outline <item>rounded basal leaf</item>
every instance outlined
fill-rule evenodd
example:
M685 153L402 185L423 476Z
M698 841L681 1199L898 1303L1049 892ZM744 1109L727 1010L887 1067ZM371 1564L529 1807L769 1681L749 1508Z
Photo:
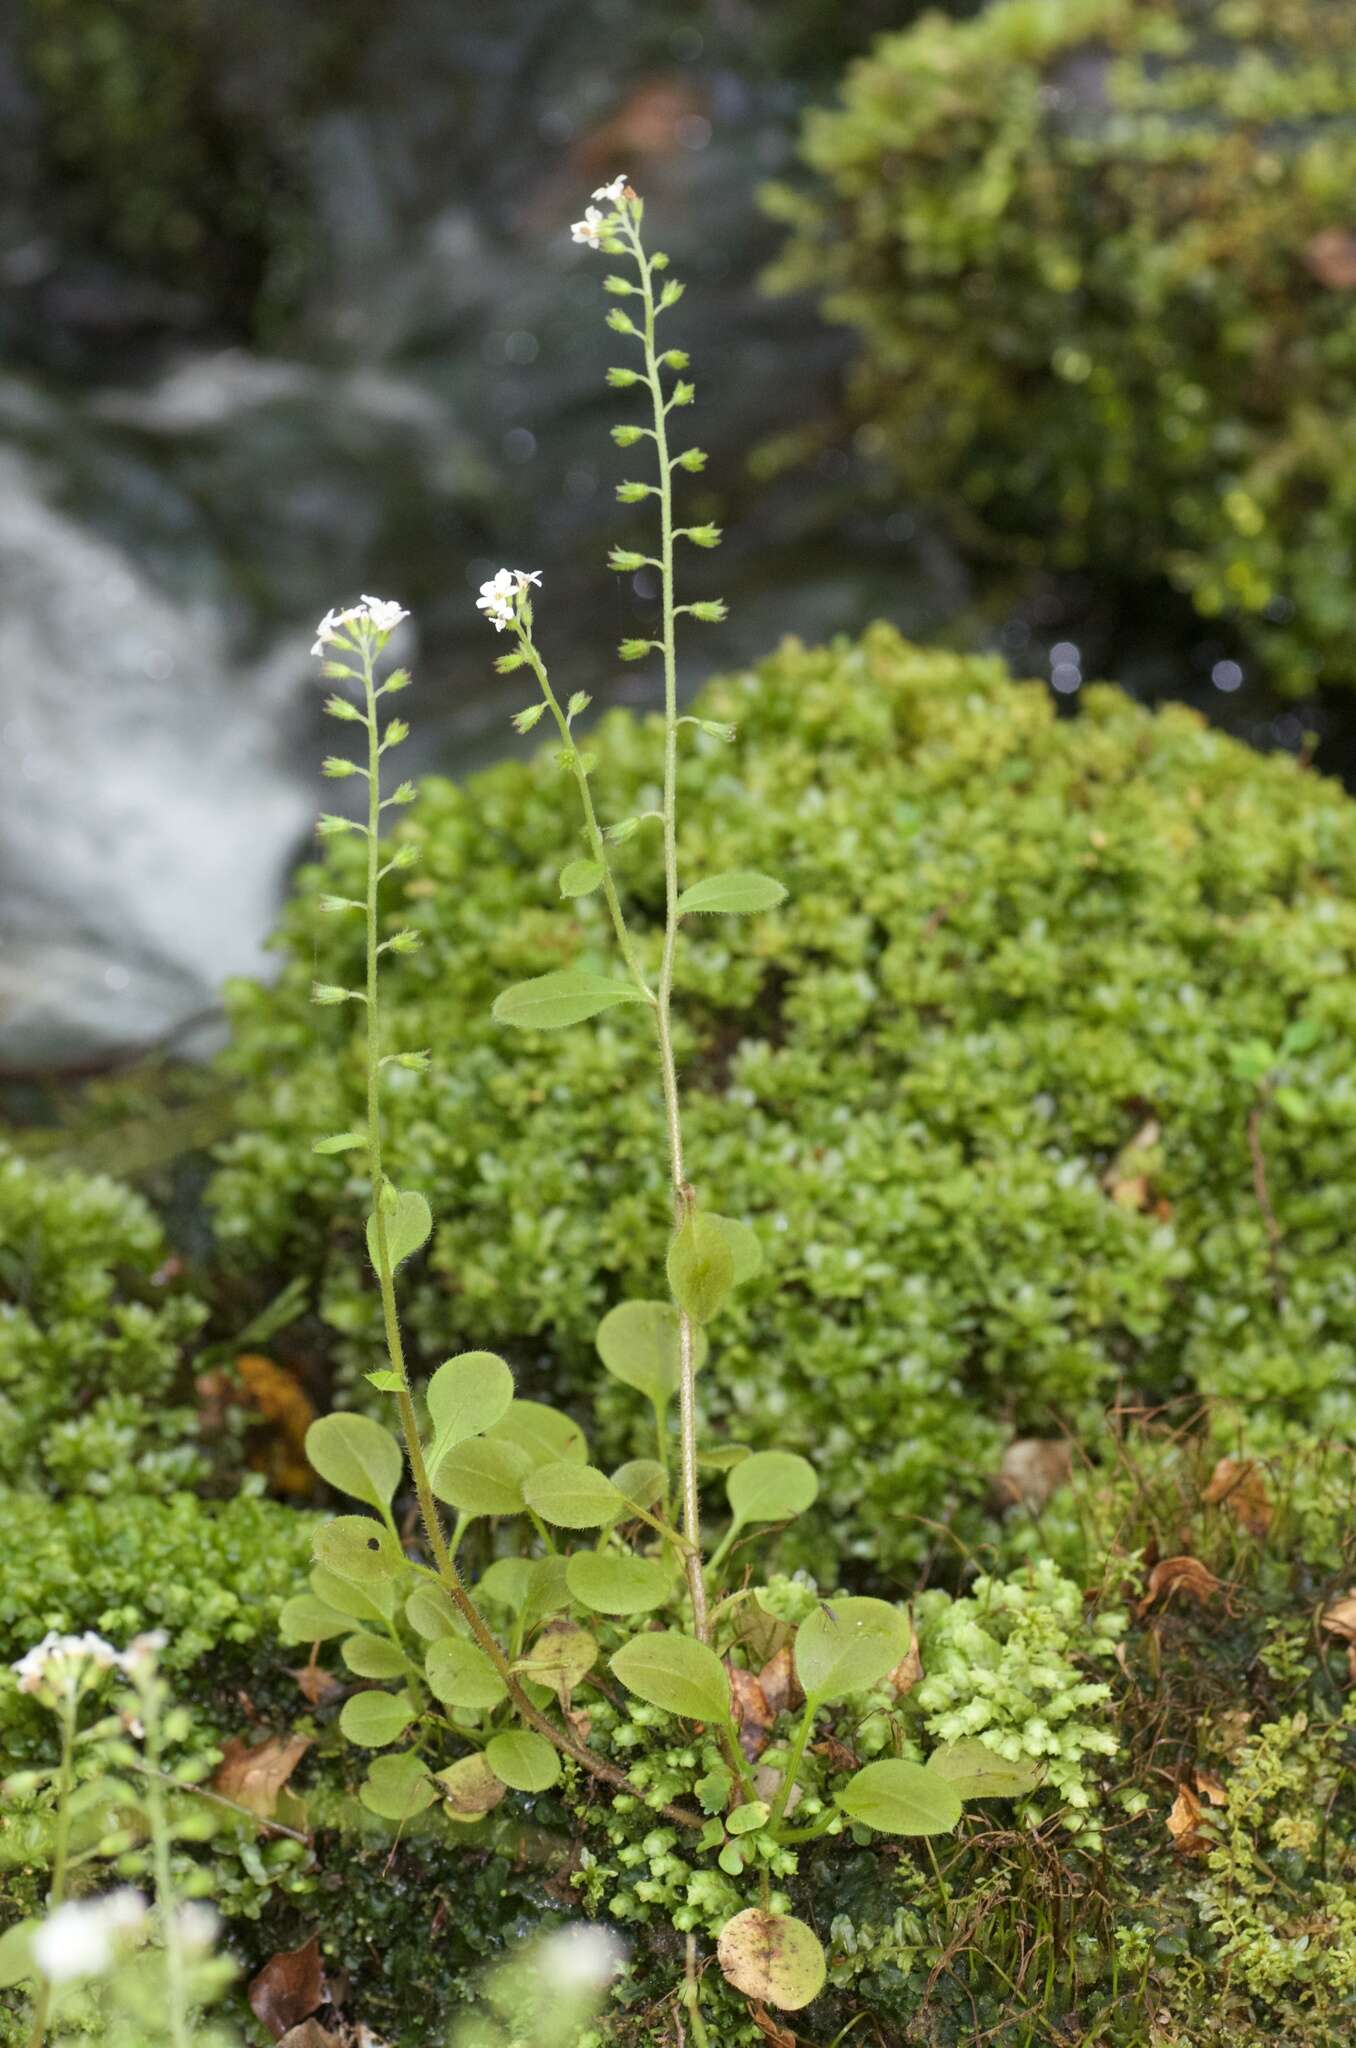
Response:
M348 1740L359 1746L377 1748L396 1740L417 1716L414 1706L408 1695L369 1691L356 1694L345 1703L339 1719L340 1729Z
M682 892L678 899L677 910L680 915L693 913L749 914L773 908L785 900L787 892L783 884L773 878L755 871L732 870L699 881Z
M884 1759L865 1766L836 1793L836 1802L851 1819L886 1833L907 1836L923 1836L950 1832L960 1820L962 1808L959 1792L939 1774L919 1764L899 1759Z
M704 1220L722 1235L731 1255L734 1285L739 1285L756 1276L762 1270L763 1256L761 1242L752 1228L744 1221L707 1212Z
M316 1528L312 1549L318 1563L341 1578L368 1587L393 1578L407 1567L397 1538L383 1525L368 1516L341 1516Z
M718 1936L717 1957L727 1981L755 2002L794 2012L809 2004L821 1990L827 1973L824 1953L816 1935L806 1923L794 1917L750 1908L728 1920Z
M485 1758L496 1776L512 1789L524 1792L538 1792L548 1789L560 1778L561 1768L558 1752L546 1738L530 1730L510 1730L497 1735L486 1745Z
M711 1648L676 1630L639 1633L608 1660L615 1677L635 1696L665 1711L704 1722L725 1722L730 1716L729 1682L724 1666Z
M476 1643L456 1635L443 1637L431 1644L425 1656L425 1672L431 1692L442 1704L471 1711L490 1710L507 1698L507 1687L485 1651Z
M381 1511L387 1510L404 1473L403 1453L396 1439L377 1422L361 1414L336 1413L315 1420L306 1431L305 1448L308 1461L321 1478L340 1491Z
M1025 1796L1039 1787L1043 1774L1038 1763L1026 1758L1008 1760L977 1739L967 1738L939 1746L928 1758L926 1768L943 1778L952 1786L961 1800L990 1797L1013 1798Z
M559 874L559 887L561 896L567 898L583 896L595 890L601 883L604 877L602 864L592 859L582 858L568 862Z
M507 1789L482 1754L464 1758L434 1776L442 1789L447 1818L468 1824L478 1820L500 1803Z
M493 1427L507 1413L514 1396L513 1376L507 1364L493 1352L473 1351L452 1357L440 1365L429 1381L426 1400L437 1449L442 1452Z
M552 1030L578 1023L616 1005L646 1000L634 985L581 969L567 969L546 974L508 988L495 999L492 1013L496 1021L522 1029Z
M318 1562L308 1576L310 1588L321 1603L349 1617L350 1622L379 1623L388 1622L394 1617L399 1588L394 1577L379 1581L360 1584L344 1578Z
M727 1831L732 1835L738 1836L757 1832L765 1825L770 1815L771 1807L767 1800L759 1799L740 1804L727 1815L725 1823Z
M488 1601L504 1606L517 1613L525 1604L534 1561L523 1557L505 1557L491 1561L474 1586L474 1595L478 1604Z
M522 1482L533 1467L533 1459L515 1443L487 1436L470 1439L444 1455L430 1481L436 1496L460 1512L476 1516L514 1515L525 1511Z
M437 1789L420 1758L409 1752L375 1758L359 1791L360 1802L370 1811L385 1819L401 1822L427 1809L437 1798Z
M406 1659L398 1647L388 1639L368 1632L359 1632L348 1637L341 1646L341 1654L348 1669L357 1676L374 1679L388 1679L402 1676L406 1668Z
M676 1303L699 1325L710 1321L726 1300L734 1282L734 1257L718 1222L699 1213L688 1216L675 1235L667 1257L667 1273Z
M426 1641L435 1641L446 1635L465 1632L465 1624L444 1588L430 1578L426 1578L411 1593L405 1603L405 1616L411 1627Z
M649 1510L662 1499L666 1484L664 1469L655 1459L640 1458L629 1461L618 1467L612 1475L612 1484L627 1502Z
M734 1466L727 1481L727 1496L737 1525L783 1521L804 1512L815 1500L818 1490L817 1475L808 1461L793 1452L771 1451L752 1454Z
M596 1468L567 1461L542 1466L524 1479L523 1490L527 1505L551 1525L571 1529L599 1528L616 1520L626 1507L621 1495L606 1475Z
M584 1465L588 1459L588 1445L584 1432L572 1418L551 1406L531 1400L515 1399L503 1417L487 1434L490 1441L508 1441L524 1451L533 1469L568 1459Z
M580 1604L596 1612L611 1615L623 1615L647 1612L666 1603L673 1584L671 1572L655 1560L607 1552L583 1551L570 1556L566 1565L566 1581L570 1594Z
M568 1607L570 1599L566 1577L567 1558L558 1554L552 1554L532 1561L522 1610L524 1622L530 1627L539 1621Z
M387 1250L392 1271L421 1248L430 1236L432 1228L432 1215L426 1198L420 1193L412 1191L398 1194L393 1208L385 1212L385 1229ZM380 1273L375 1216L369 1216L366 1228L368 1253L374 1272Z
M592 1635L578 1624L566 1620L550 1623L514 1666L515 1672L557 1693L568 1693L582 1681L597 1660L598 1646Z
M301 1593L286 1601L279 1616L278 1628L281 1641L288 1645L326 1641L347 1633L352 1627L352 1617L335 1609L311 1593Z
M798 1628L795 1644L796 1673L808 1698L822 1703L878 1684L905 1656L912 1642L911 1626L904 1612L881 1600L857 1596L823 1604Z
M596 1345L605 1368L614 1377L646 1396L653 1403L660 1406L675 1394L679 1381L679 1319L672 1302L628 1301L609 1311L598 1327ZM693 1354L694 1370L699 1370L709 1349L703 1331L694 1332Z

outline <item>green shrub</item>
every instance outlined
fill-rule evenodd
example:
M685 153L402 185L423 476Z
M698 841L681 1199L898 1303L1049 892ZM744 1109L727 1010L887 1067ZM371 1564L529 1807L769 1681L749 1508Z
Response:
M142 1198L111 1179L69 1172L52 1175L0 1150L0 1485L104 1495L130 1487L141 1493L166 1492L194 1479L200 1469L192 1410L172 1404L184 1346L206 1314L201 1304L157 1277L166 1257L165 1234Z
M717 740L696 742L682 801L688 869L767 867L789 884L790 903L759 922L756 952L705 925L690 940L681 1057L691 1086L690 1153L730 1211L757 1225L767 1264L727 1310L702 1385L709 1412L740 1439L809 1451L822 1478L819 1563L846 1550L887 1573L930 1541L922 1523L976 1504L1007 1433L1090 1424L1107 1396L1200 1391L1236 1397L1260 1446L1306 1431L1356 1436L1356 1289L1344 1243L1356 1182L1356 1097L1347 1054L1356 1008L1356 812L1340 790L1286 758L1262 759L1175 707L1152 717L1111 689L1091 689L1078 720L1057 721L1040 686L1012 684L1000 662L919 651L880 627L817 651L789 643L757 669L710 686L702 710L741 727L741 744L713 766ZM571 785L547 754L451 785L434 781L400 827L423 851L404 905L430 942L388 974L391 1042L433 1048L434 1075L390 1082L391 1172L426 1192L439 1221L430 1253L406 1268L405 1311L425 1365L465 1345L505 1350L528 1394L597 1384L592 1332L613 1301L663 1291L655 1260L667 1211L646 1026L614 1012L582 1031L535 1039L491 1022L491 999L512 980L606 952L600 907L556 903L557 866L576 847ZM213 1196L223 1245L237 1260L317 1267L325 1312L362 1370L374 1362L375 1302L360 1251L351 1168L308 1147L358 1113L363 1071L360 1033L308 999L314 963L352 979L344 930L317 911L314 870L285 914L279 984L232 991L243 1128L227 1148ZM653 725L614 713L595 732L600 809L617 818L652 805ZM647 848L619 849L636 925L652 947L659 916ZM353 849L331 841L325 886L354 893ZM1277 1248L1255 1191L1255 1150L1263 1157ZM607 1450L631 1449L615 1394Z
M1208 617L1235 621L1282 687L1302 693L1322 681L1356 682L1348 612L1356 528L1356 253L1349 198L1356 175L1356 15L1345 0L995 0L974 21L956 24L936 14L880 42L848 72L840 104L808 116L803 148L817 181L807 195L774 192L771 202L795 227L774 281L815 290L863 339L856 393L872 446L889 457L907 489L948 509L959 537L1011 562L1167 577Z

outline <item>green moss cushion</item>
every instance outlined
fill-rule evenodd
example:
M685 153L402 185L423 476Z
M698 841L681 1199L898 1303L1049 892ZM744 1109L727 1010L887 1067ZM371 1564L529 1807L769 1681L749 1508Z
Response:
M1176 708L1152 716L1109 688L1090 689L1077 719L1057 720L1043 687L1012 682L1000 661L920 650L882 626L822 649L787 644L755 670L710 685L702 710L741 729L733 749L684 730L682 874L755 866L785 880L788 903L756 919L695 919L685 928L678 991L690 1171L708 1201L757 1227L767 1264L716 1323L703 1392L711 1418L743 1440L804 1450L823 1474L822 1523L840 1549L894 1563L922 1550L926 1524L980 1498L1007 1435L1088 1426L1103 1403L1199 1392L1235 1401L1255 1443L1304 1432L1356 1434L1356 1290L1348 1244L1355 1189L1356 809L1337 787L1285 757L1261 758ZM506 983L573 961L610 964L601 900L558 900L557 869L580 851L573 784L543 752L425 792L403 825L424 853L405 890L427 946L389 971L389 1048L431 1047L435 1071L389 1082L393 1172L428 1195L438 1222L430 1253L406 1269L406 1317L427 1364L466 1346L504 1348L527 1390L559 1397L598 1380L592 1332L611 1303L662 1291L667 1212L662 1127L648 1019L624 1010L556 1035L522 1035L492 1022L489 1005ZM234 989L235 1065L246 1080L240 1126L214 1183L218 1229L239 1261L314 1265L326 1312L362 1368L378 1363L373 1297L359 1247L365 1196L349 1161L312 1155L312 1140L355 1120L362 1086L361 1044L345 1014L309 1004L311 977L353 978L352 928L316 913L313 870L285 915L281 982ZM614 713L596 732L600 812L615 819L653 804L661 738L656 723ZM658 858L646 827L617 853L623 893L649 949L657 942ZM612 1449L642 1440L630 1397L612 1390ZM346 894L356 842L328 856Z

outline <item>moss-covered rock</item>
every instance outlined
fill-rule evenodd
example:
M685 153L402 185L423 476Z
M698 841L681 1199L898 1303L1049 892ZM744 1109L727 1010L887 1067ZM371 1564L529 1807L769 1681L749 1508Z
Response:
M874 447L892 460L909 492L947 509L957 535L1008 562L1170 578L1206 617L1233 620L1284 689L1356 680L1348 615L1356 516L1352 427L1356 379L1356 254L1349 197L1356 172L1356 16L1344 0L994 0L972 21L957 24L936 13L879 43L849 71L839 104L808 117L803 150L817 181L808 193L773 195L795 230L777 274L782 285L812 288L863 337L856 395Z
M1176 708L1151 716L1111 689L1092 689L1077 720L1057 720L1043 688L1012 683L1001 662L920 651L881 627L819 650L789 644L756 669L711 685L702 709L742 731L733 753L696 737L681 796L685 873L756 866L785 879L788 904L737 931L716 919L688 926L678 989L690 1167L706 1198L757 1227L767 1264L722 1318L702 1387L710 1416L740 1438L809 1452L823 1479L817 1555L849 1551L885 1574L931 1542L924 1518L952 1518L963 1536L1007 1434L1094 1425L1109 1395L1158 1399L1191 1389L1234 1402L1258 1445L1309 1432L1356 1436L1356 1295L1344 1246L1356 1182L1356 1098L1346 1054L1356 1016L1356 810L1339 789L1288 758L1262 759ZM534 1040L490 1020L499 988L569 961L608 962L606 915L596 900L558 901L558 866L579 851L572 785L545 753L451 785L433 782L402 825L424 856L403 904L429 943L389 972L389 1043L433 1049L433 1076L395 1075L389 1088L392 1171L430 1197L438 1225L429 1255L407 1268L407 1321L427 1363L461 1347L498 1346L533 1393L596 1385L593 1330L612 1302L661 1290L666 1207L661 1116L646 1020L625 1014ZM314 1139L352 1123L362 1098L362 1047L342 1013L310 1005L311 976L350 980L349 934L315 907L321 874L309 871L285 917L279 984L234 989L235 1067L248 1084L214 1190L221 1242L238 1262L311 1268L354 1365L371 1366L377 1335L351 1164L311 1153ZM651 806L661 743L655 723L614 713L596 731L600 809L615 819ZM654 852L643 832L619 849L620 880L646 949L656 949L661 907ZM326 885L350 894L352 847L331 841ZM616 1395L606 1449L627 1449L634 1407Z

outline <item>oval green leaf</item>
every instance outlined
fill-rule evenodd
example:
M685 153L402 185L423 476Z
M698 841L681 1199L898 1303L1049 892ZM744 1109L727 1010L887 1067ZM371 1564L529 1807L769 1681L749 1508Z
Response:
M718 1937L717 1956L726 1980L752 2000L785 2011L796 2011L812 2002L825 1982L826 1966L823 1949L810 1926L795 1917L749 1908L726 1922Z
M491 1441L508 1441L524 1451L534 1469L568 1459L584 1465L588 1459L588 1444L583 1430L570 1416L546 1404L531 1400L514 1399L503 1418L486 1434Z
M907 1836L923 1836L951 1832L961 1819L962 1805L958 1791L939 1774L919 1764L900 1759L882 1759L859 1770L836 1794L836 1802L851 1819L886 1833Z
M514 1397L513 1373L503 1359L490 1352L472 1350L444 1361L430 1378L425 1398L434 1429L437 1458L459 1443L488 1430L506 1414Z
M430 1690L442 1704L467 1710L482 1711L494 1708L507 1697L507 1687L488 1656L476 1643L456 1635L441 1637L429 1647L425 1657L425 1671Z
M398 1589L394 1576L385 1580L360 1584L344 1578L318 1563L309 1574L310 1587L321 1603L338 1611L354 1620L370 1623L390 1622L394 1615Z
M976 1738L966 1738L939 1746L927 1759L927 1769L945 1779L955 1790L961 1800L990 1797L1013 1798L1026 1796L1039 1786L1043 1775L1040 1765L1029 1758L1007 1759Z
M553 972L512 986L497 997L491 1010L496 1021L522 1029L547 1030L562 1028L581 1022L613 1006L646 1000L634 985L577 968Z
M509 1730L496 1735L486 1746L485 1759L497 1777L511 1789L528 1793L546 1790L560 1779L561 1769L558 1753L547 1739L531 1730Z
M473 1516L515 1515L524 1511L523 1480L533 1468L533 1460L516 1443L486 1436L469 1439L444 1455L430 1481L436 1497L460 1511Z
M317 1562L332 1572L361 1586L370 1587L392 1579L406 1567L406 1561L397 1539L385 1526L369 1516L341 1516L318 1527L313 1538L313 1549Z
M411 1191L398 1194L393 1208L385 1213L385 1228L388 1254L392 1271L421 1248L430 1236L432 1228L432 1215L427 1201L421 1193ZM366 1228L367 1247L373 1270L379 1274L375 1217L369 1215Z
M878 1684L905 1657L913 1638L907 1616L889 1603L868 1597L854 1597L821 1605L797 1630L794 1655L797 1674L808 1699L823 1703Z
M312 1148L313 1153L324 1156L340 1154L347 1151L364 1147L367 1143L366 1136L356 1131L347 1131L332 1135L315 1142Z
M351 1617L335 1609L311 1593L301 1593L286 1600L279 1616L279 1634L283 1643L291 1645L326 1641L347 1633L352 1627Z
M387 1638L361 1631L348 1637L341 1647L341 1654L348 1669L358 1676L373 1679L387 1679L400 1677L405 1673L407 1661L398 1647Z
M401 1822L428 1808L437 1797L437 1790L420 1758L410 1751L394 1755L374 1758L359 1792L361 1803L370 1811L385 1819Z
M570 1594L580 1604L596 1612L611 1615L626 1615L650 1611L666 1603L672 1587L672 1574L656 1560L604 1552L582 1551L571 1556L566 1563L566 1581Z
M627 1301L610 1310L598 1327L596 1345L603 1364L612 1376L646 1396L654 1405L661 1405L674 1395L679 1381L679 1326L677 1313L671 1302ZM694 1331L694 1370L699 1370L709 1349L703 1331Z
M346 1738L358 1746L379 1748L397 1739L416 1717L416 1710L408 1695L368 1690L355 1695L346 1702L340 1715L339 1726Z
M667 1257L667 1273L676 1303L699 1325L709 1322L726 1300L734 1282L734 1257L718 1222L698 1213L689 1215L675 1235Z
M446 1635L463 1632L465 1625L444 1588L430 1577L423 1580L408 1597L405 1604L405 1616L410 1625L420 1637L427 1641L436 1641Z
M404 1472L403 1453L395 1438L377 1422L360 1414L336 1413L315 1420L306 1431L305 1448L308 1461L321 1478L336 1489L383 1512L388 1509Z
M783 884L771 877L755 871L733 870L703 879L683 891L678 899L677 910L680 915L691 913L749 914L773 908L786 899L787 891Z
M625 1504L621 1494L603 1472L589 1465L566 1460L538 1468L524 1479L523 1492L527 1505L551 1525L571 1529L597 1528L613 1522L624 1512Z
M707 1213L705 1219L708 1224L716 1228L724 1238L732 1259L734 1284L739 1285L755 1277L762 1270L763 1256L761 1242L752 1228L745 1222L716 1214Z
M605 871L600 863L593 859L581 858L568 862L559 874L559 889L562 897L571 898L582 896L592 892L601 884Z
M817 1497L818 1481L813 1466L797 1454L778 1450L754 1453L735 1465L727 1480L727 1496L737 1526L788 1520L805 1511Z
M729 1679L714 1650L677 1630L645 1632L628 1640L608 1661L615 1676L635 1696L668 1712L704 1722L726 1722L730 1715Z
M656 1459L639 1458L627 1462L617 1468L611 1476L613 1485L627 1502L650 1510L662 1498L666 1483L664 1469Z

